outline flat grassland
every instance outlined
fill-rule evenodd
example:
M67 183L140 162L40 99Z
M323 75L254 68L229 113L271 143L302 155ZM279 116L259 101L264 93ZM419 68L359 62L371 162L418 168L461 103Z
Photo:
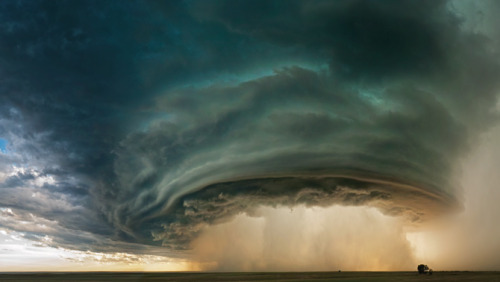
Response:
M460 281L496 281L500 282L500 272L436 272L432 275L420 275L416 272L176 272L154 273L141 273L135 272L131 273L117 272L82 272L74 273L70 272L64 273L55 272L51 273L0 273L0 281L35 281L39 282L52 281L68 281L72 282L89 281L101 282L102 281L122 281L126 282L151 281L338 281L347 281L351 282L362 281Z

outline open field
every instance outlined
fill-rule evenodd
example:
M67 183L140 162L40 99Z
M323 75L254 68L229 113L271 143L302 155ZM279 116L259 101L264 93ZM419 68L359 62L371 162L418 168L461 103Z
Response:
M138 281L348 281L352 282L359 281L468 281L496 281L500 282L500 272L436 272L432 275L420 275L416 272L275 272L245 273L237 272L233 273L221 272L206 273L200 272L138 273L96 272L66 273L0 273L0 281L35 281L39 282L52 281L69 281L73 282L86 281L127 281L125 282Z

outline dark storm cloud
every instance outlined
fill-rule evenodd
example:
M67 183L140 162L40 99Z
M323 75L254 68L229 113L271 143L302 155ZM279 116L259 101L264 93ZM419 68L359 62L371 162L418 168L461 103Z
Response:
M0 185L1 188L12 188L19 187L24 185L26 181L30 180L34 180L36 176L29 172L26 173L22 172L18 172L17 174L10 176L1 184Z
M57 222L63 233L52 232L56 242L82 249L105 247L97 242L108 237L117 241L107 247L126 243L163 244L173 249L184 249L204 225L222 222L241 212L249 213L260 205L282 206L307 205L372 205L389 215L403 215L416 222L459 205L460 193L452 178L457 164L477 134L494 122L499 66L490 41L486 36L463 29L463 20L451 12L446 1L145 1L110 2L95 1L1 2L0 6L0 96L0 138L8 141L9 151L0 154L2 196L0 204L20 214L26 212ZM80 230L95 240L67 239ZM12 166L28 168L23 172L8 172ZM7 228L16 229L15 224L0 223Z
M194 14L202 20L220 22L233 31L253 36L282 45L298 45L315 50L326 56L334 71L349 77L363 76L367 79L382 78L388 75L406 75L416 72L436 71L435 67L444 63L447 58L445 54L447 48L452 46L448 39L454 40L458 19L447 12L446 1L406 1L402 4L398 1L356 1L290 1L286 2L272 1L200 1L193 5Z
M195 79L205 81L239 68L253 63L252 57L267 55L271 63L277 56L270 49L250 38L237 35L211 25L203 25L191 19L183 2L144 2L132 1L120 3L93 1L11 1L1 3L0 19L1 83L0 137L8 141L9 152L1 155L2 172L9 172L13 166L30 168L38 173L38 177L49 176L54 178L53 184L35 185L15 172L9 173L1 179L2 187L12 188L3 192L2 206L28 211L57 220L64 226L99 233L123 233L106 220L101 211L111 204L94 197L108 196L113 199L120 194L113 167L113 151L121 139L157 114L143 110L141 104L147 104L152 96L160 89ZM77 211L63 210L51 202L86 207ZM45 196L45 201L31 196L38 192ZM229 54L233 60L221 59ZM102 230L107 224L108 230Z
M163 218L176 199L187 193L196 191L209 184L231 181L230 188L248 194L232 199L239 205L231 205L230 209L212 205L214 214L229 216L244 211L245 202L252 199L251 195L260 189L268 177L292 177L302 189L312 188L301 182L303 176L316 178L320 186L325 186L334 191L338 189L337 184L328 184L329 179L335 177L360 178L379 187L374 191L397 198L401 207L409 206L412 221L434 214L434 209L421 207L410 196L440 201L445 208L454 206L455 188L449 178L453 168L449 161L466 147L466 134L464 125L453 117L430 93L419 90L412 85L398 85L384 90L375 97L370 98L361 90L347 90L330 81L329 75L320 75L304 69L292 68L272 76L230 87L182 90L165 96L168 101L159 100L157 107L172 113L175 121L153 125L148 132L131 135L123 143L115 165L117 175L122 177L121 192L130 194L114 212L115 220L129 226L139 225L152 219ZM323 205L337 203L352 204L358 202L369 204L373 195L357 198L362 192L349 198L337 194L321 197L322 201L316 202L286 200L281 205L314 204ZM294 198L298 192L289 180L283 185L271 182L276 191L262 194L255 202L263 204L271 202L280 203L279 196ZM192 215L187 207L178 204L185 218L172 220L174 227L185 221L190 228ZM251 186L254 190L240 187L248 179L264 179ZM383 211L397 216L398 203L390 207L384 207ZM131 166L133 159L142 161L142 170ZM189 116L183 116L185 108L178 104L189 105ZM352 185L351 189L358 192L368 190ZM415 187L411 189L399 187L397 183ZM195 213L197 219L211 220ZM181 238L190 237L183 230ZM131 216L133 209L137 217ZM381 181L386 185L375 184ZM374 103L375 98L382 101Z

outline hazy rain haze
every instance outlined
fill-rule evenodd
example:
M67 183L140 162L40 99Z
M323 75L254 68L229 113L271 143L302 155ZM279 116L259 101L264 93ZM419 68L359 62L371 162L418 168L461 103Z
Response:
M344 0L236 1L146 1L38 0L34 1L0 1L0 271L184 271L188 270L247 271L382 271L415 270L421 262L437 270L500 270L499 184L500 145L500 33L497 28L500 2L464 0L378 1Z

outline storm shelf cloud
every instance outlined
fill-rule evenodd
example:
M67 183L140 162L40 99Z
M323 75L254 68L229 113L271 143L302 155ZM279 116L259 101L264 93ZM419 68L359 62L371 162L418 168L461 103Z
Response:
M0 228L25 234L26 238L37 242L50 235L50 246L69 249L189 257L198 237L211 226L224 224L241 215L256 216L263 207L301 207L364 206L376 209L386 216L403 218L406 224L416 226L440 216L464 210L464 192L456 177L461 173L460 162L468 156L482 134L497 124L500 80L499 36L489 29L487 14L464 13L466 7L498 9L498 2L484 2L482 7L456 1L127 1L76 1L7 1L0 4L0 203Z

